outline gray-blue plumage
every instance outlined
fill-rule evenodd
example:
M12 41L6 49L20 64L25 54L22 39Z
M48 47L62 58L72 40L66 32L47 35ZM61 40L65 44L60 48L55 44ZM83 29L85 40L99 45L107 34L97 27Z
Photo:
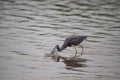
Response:
M54 53L56 48L58 51L61 51L68 47L70 47L74 45L75 46L79 45L82 41L83 43L83 39L84 40L89 36L85 36L73 35L75 36L71 36L67 38L66 39L64 42L64 43L60 48L59 45L56 45L54 49L53 49L51 53Z

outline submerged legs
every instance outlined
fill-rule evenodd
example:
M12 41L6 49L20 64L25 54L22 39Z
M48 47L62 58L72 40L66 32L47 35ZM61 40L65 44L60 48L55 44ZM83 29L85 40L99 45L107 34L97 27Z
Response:
M76 59L84 54L83 46L81 45L78 46L81 48L82 48L82 50L81 54L77 56L77 50L75 45L74 47L76 51L74 58Z
M82 51L80 55L81 57L84 53L83 46L81 45L78 46L82 48Z
M76 46L74 46L75 50L76 50L74 58L76 61L77 57L77 51Z

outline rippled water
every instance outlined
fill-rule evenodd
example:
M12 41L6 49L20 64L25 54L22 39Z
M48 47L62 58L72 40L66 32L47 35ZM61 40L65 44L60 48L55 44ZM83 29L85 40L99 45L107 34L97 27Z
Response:
M120 0L0 0L0 80L119 80L120 78ZM81 57L89 60L82 63L87 66L78 67L74 67L66 66L62 61L58 62L55 61L50 58L45 58L44 55L45 53L49 53L56 44L62 45L65 38L68 36L73 34L84 35L89 35L88 39L81 44L85 47L85 55ZM65 56L73 56L74 51L70 48L68 48L65 51L58 53Z

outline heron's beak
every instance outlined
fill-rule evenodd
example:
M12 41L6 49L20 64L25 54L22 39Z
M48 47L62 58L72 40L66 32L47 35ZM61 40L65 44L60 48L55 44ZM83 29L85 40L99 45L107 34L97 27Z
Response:
M56 49L54 47L53 50L52 49L51 54L53 54L53 56L56 51Z

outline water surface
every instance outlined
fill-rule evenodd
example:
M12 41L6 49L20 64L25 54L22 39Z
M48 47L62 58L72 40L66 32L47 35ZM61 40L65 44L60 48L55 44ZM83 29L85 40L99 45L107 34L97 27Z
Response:
M120 78L120 21L120 0L1 0L0 3L0 79L3 80L24 80L22 79L29 80L119 80ZM87 66L80 67L76 67L66 66L62 61L58 62L50 58L43 57L45 53L49 53L56 44L62 45L65 38L70 35L75 35L73 34L84 35L89 35L88 39L82 43L85 49L85 55L81 57L89 60L82 63ZM65 56L73 56L75 52L73 48L68 48L64 51L59 53L60 55Z

